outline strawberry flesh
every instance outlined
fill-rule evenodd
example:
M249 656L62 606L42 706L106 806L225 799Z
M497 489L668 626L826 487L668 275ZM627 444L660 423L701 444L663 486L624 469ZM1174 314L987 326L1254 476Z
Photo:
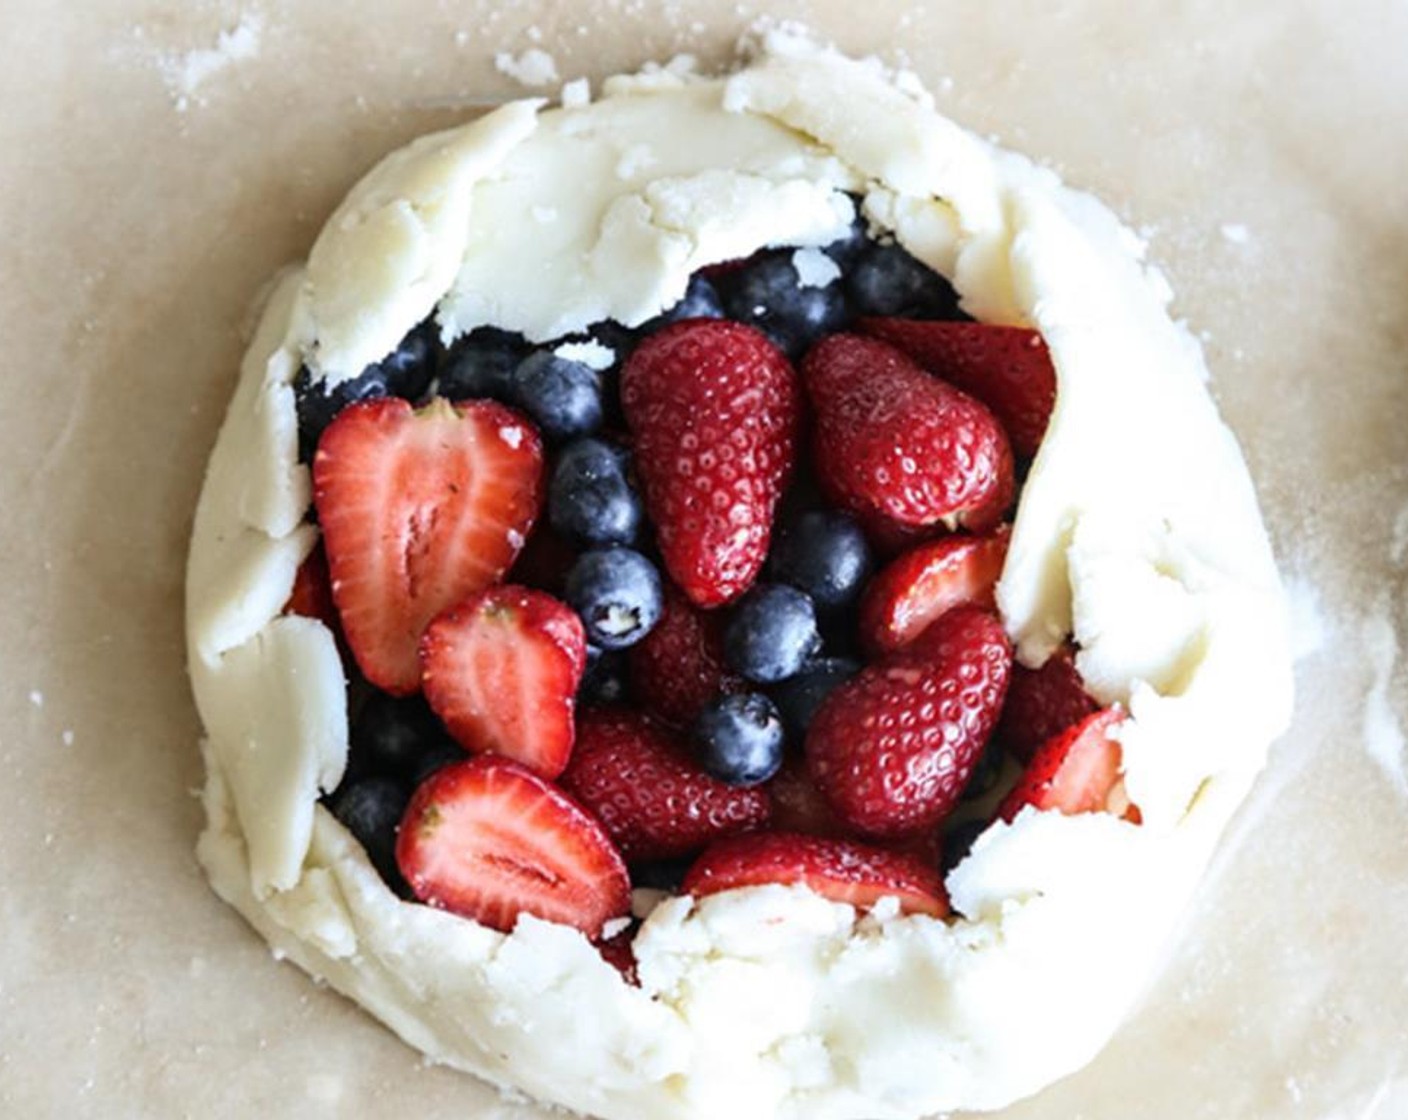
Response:
M965 604L993 610L995 603L994 591L1005 559L1009 533L1005 525L989 536L951 536L920 546L897 558L879 572L869 585L861 603L859 624L862 643L873 656L882 656L907 646L946 611Z
M620 709L599 709L584 713L570 764L560 780L563 787L599 818L627 861L667 859L695 853L714 839L767 825L771 814L771 800L765 789L734 787L714 779L702 770L664 728L638 713Z
M935 827L956 806L998 718L1010 673L1011 647L999 621L990 612L960 606L929 627L913 645L869 665L827 697L813 719L805 744L810 776L840 819L852 828L872 837L900 837Z
M996 526L1010 502L1015 486L1011 448L997 420L980 402L929 375L903 353L885 343L855 335L834 334L814 347L803 362L804 382L816 416L813 458L822 489L839 505L865 520L880 517L911 526L945 525L980 532Z
M599 937L605 924L629 911L630 887L627 869L598 821L557 788L513 761L490 754L440 768L416 790L402 820L395 849L398 864L416 899L503 932L511 932L521 913L576 928L592 939Z
M972 322L924 321L890 318L869 318L860 321L859 329L900 349L927 371L985 404L1004 426L1015 453L1024 458L1034 457L1044 436L1056 397L1056 375L1044 338L1034 329Z
M418 411L397 397L355 404L341 412L323 434L313 461L315 503L326 546L333 593L349 646L367 681L394 695L410 695L420 686L419 642L426 625L438 612L496 582L514 561L542 508L543 458L540 439L530 423L499 403L475 401L454 405L438 399Z
M945 917L950 905L938 870L913 857L853 841L783 832L762 832L722 840L710 846L691 867L682 886L683 891L699 898L728 890L772 884L802 885L825 898L868 910L885 897L896 898L903 913Z
M1112 735L1126 717L1119 709L1109 708L1097 712L1046 742L1037 750L1017 784L999 806L997 817L1009 822L1028 805L1069 815L1117 810L1126 820L1139 822L1139 810L1126 800L1116 805L1115 793L1121 783L1123 761L1121 743Z
M543 592L511 584L488 588L433 618L420 642L424 697L458 743L472 753L493 752L516 760L546 779L556 778L567 764L574 737L575 696L586 662L586 638L580 618L569 607Z
M691 602L705 609L733 601L752 585L767 556L776 505L793 470L801 415L801 394L795 372L781 352L758 330L725 320L691 319L672 324L644 340L627 360L621 379L622 405L635 442L635 462L666 569Z

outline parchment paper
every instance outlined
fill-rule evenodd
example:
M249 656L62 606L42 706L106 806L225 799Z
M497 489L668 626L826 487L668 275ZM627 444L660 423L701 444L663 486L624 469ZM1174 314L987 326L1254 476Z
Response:
M395 144L524 90L493 65L495 52L546 49L563 77L602 75L686 48L716 62L760 11L800 18L852 51L907 59L957 119L1049 162L1145 232L1179 294L1178 311L1205 335L1222 410L1242 437L1297 606L1302 651L1299 718L1232 833L1169 964L1115 1041L1090 1068L1005 1114L1013 1120L1396 1118L1408 1116L1408 793L1402 737L1408 684L1397 656L1408 622L1408 11L1391 0L1000 1L981 3L490 3L254 0L174 5L150 1L0 2L0 303L4 364L0 427L0 782L0 1115L21 1117L471 1117L522 1120L543 1115L447 1070L431 1069L369 1018L270 954L208 890L194 860L199 728L183 670L181 582L192 507L239 357L248 307L275 268L305 254L323 218L358 175Z

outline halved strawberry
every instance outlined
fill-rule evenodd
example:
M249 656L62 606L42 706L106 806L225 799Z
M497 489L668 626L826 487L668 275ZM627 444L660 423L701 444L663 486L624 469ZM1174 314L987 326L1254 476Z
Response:
M1138 809L1122 794L1122 748L1112 733L1127 718L1118 708L1108 708L1095 713L1042 745L1036 752L1017 784L999 806L997 817L1009 822L1028 804L1042 810L1054 810L1066 815L1110 811L1137 823L1140 818Z
M574 737L575 696L586 662L586 637L580 617L568 607L544 592L514 585L496 585L435 616L419 643L424 697L458 743L472 753L493 752L516 760L547 779L557 778L567 764Z
M1012 455L1008 440L991 412L978 401L928 374L900 351L880 341L851 334L835 334L814 346L802 365L805 384L815 415L813 458L821 488L839 505L862 518L879 515L905 525L961 527L978 533L997 526L1011 499L1015 485Z
M801 393L796 374L783 354L760 332L742 324L716 319L688 319L673 324L644 339L627 360L621 379L622 406L635 442L635 464L667 571L691 602L706 609L737 599L753 583L767 556L775 508L792 472L801 418Z
M872 656L880 656L905 647L948 610L964 604L991 609L994 605L994 592L1005 558L1010 530L1004 526L987 536L952 536L921 545L897 558L878 573L867 588L860 606L859 631L862 643Z
M511 931L521 913L575 927L591 938L599 938L604 924L629 912L630 884L626 867L599 822L558 788L510 760L490 754L437 769L414 793L400 825L396 847L397 864L418 900L504 932Z
M677 588L666 581L663 613L654 628L627 653L634 696L647 711L674 725L683 726L692 722L706 704L721 692L738 690L742 680L727 668L723 652L723 618L720 613L698 611Z
M562 786L600 819L613 841L628 861L667 859L692 854L719 837L767 825L771 812L771 800L765 789L732 787L709 776L662 727L639 713L622 709L596 709L584 713L570 764L561 779Z
M1000 622L993 615L975 608L960 606L929 627L913 645L872 664L829 694L812 720L805 743L810 775L837 815L846 825L872 837L899 837L934 828L956 805L999 716L1011 665L1011 647Z
M886 897L896 897L903 913L944 917L950 912L948 899L939 871L910 856L851 841L783 832L761 832L725 839L710 846L691 867L682 884L682 892L699 897L740 888L772 884L799 884L826 898L867 910Z
M959 321L924 321L889 318L862 318L858 329L899 348L930 373L976 398L992 410L1004 427L1017 455L1028 459L1036 454L1048 424L1056 396L1056 375L1045 341L1037 331L1028 328Z
M340 625L336 608L332 596L331 583L325 549L320 540L298 568L289 598L284 607L284 613L297 615L322 621L334 633L340 632Z
M540 439L532 425L517 413L495 402L473 401L454 405L438 398L419 411L397 397L355 404L340 412L321 437L313 463L314 497L327 551L333 592L348 643L362 672L371 683L395 695L410 695L420 686L418 644L427 623L443 609L496 582L516 558L542 507L543 459Z
M1063 648L1052 654L1039 669L1031 670L1015 664L1003 712L994 736L1012 756L1026 764L1043 743L1083 720L1098 709L1099 705L1086 691L1074 663L1074 650Z

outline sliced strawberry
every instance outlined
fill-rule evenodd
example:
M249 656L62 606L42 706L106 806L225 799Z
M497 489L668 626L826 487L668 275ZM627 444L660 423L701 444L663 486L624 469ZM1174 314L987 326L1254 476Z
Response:
M956 805L998 718L1010 673L1011 646L997 618L977 608L959 607L928 628L914 645L872 664L834 690L821 705L810 726L805 746L811 777L840 819L852 828L874 837L899 837L935 827Z
M1010 502L1014 487L1013 459L1007 439L992 413L971 397L927 374L904 354L885 343L854 335L836 334L815 345L803 363L804 382L815 413L814 462L822 488L845 508L861 517L879 515L907 525L924 526L942 524L981 532L996 526Z
M979 400L993 412L1004 427L1016 454L1026 459L1035 456L1049 421L1056 395L1056 375L1045 341L1037 331L1027 328L958 321L924 321L888 318L861 319L859 329L900 349L930 373Z
M1009 823L1026 806L1031 805L1040 810L1054 810L1065 815L1112 811L1135 823L1140 820L1139 811L1122 792L1122 748L1112 732L1125 720L1125 714L1116 708L1099 711L1046 742L1038 749L1017 784L999 806L997 817Z
M340 632L340 623L332 595L330 578L325 550L320 540L304 560L297 571L290 596L284 608L284 613L320 620L336 634Z
M554 779L564 770L573 745L575 696L586 662L586 637L580 617L569 607L543 592L514 585L496 585L435 616L419 643L425 698L457 742L471 753L493 752L516 760L546 779Z
M897 898L903 913L945 917L950 906L939 872L910 856L847 840L768 831L725 839L710 846L691 867L682 886L682 892L700 897L734 889L772 884L801 884L825 898L868 910L885 897Z
M1048 740L1083 720L1100 706L1086 691L1074 663L1074 652L1067 647L1055 652L1038 670L1030 670L1018 665L1014 666L1011 683L995 737L1012 756L1023 763L1029 762L1037 749Z
M874 577L864 594L860 607L859 630L861 641L872 656L880 656L905 647L937 619L955 606L970 605L993 609L995 587L1005 559L1009 534L1006 525L988 536L951 536L917 547L894 560Z
M415 792L399 827L396 860L416 899L504 932L511 931L521 913L575 927L594 940L607 922L628 913L631 889L626 867L598 821L557 788L511 760L488 754L437 769Z
M727 669L723 652L723 617L717 612L708 613L695 609L682 593L667 582L662 616L648 635L627 652L633 695L651 714L680 727L692 722L706 703L722 692L738 691L742 679Z
M570 764L560 780L563 787L599 817L617 847L628 861L667 859L694 853L714 839L767 825L772 805L765 789L728 786L705 773L664 729L641 714L621 709L598 709L584 713Z
M666 569L691 602L706 608L733 601L752 585L767 556L775 507L793 470L801 413L801 393L795 372L780 351L758 330L725 320L691 319L668 326L641 343L625 363L621 384L623 410L635 441L635 462Z
M418 643L426 625L438 612L497 581L514 561L540 510L544 483L541 441L531 424L513 411L489 400L454 404L438 399L417 412L399 397L354 404L340 412L321 437L313 463L315 502L326 545L333 592L347 640L362 672L371 683L395 695L410 695L420 686Z

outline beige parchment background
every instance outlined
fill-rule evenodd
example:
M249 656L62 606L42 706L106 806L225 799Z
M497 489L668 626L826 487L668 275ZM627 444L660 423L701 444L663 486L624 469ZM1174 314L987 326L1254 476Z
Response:
M1294 595L1303 650L1298 721L1232 832L1170 964L1113 1043L1091 1068L1005 1114L1012 1120L1397 1120L1408 1115L1408 789L1402 740L1408 684L1397 650L1408 633L1408 69L1408 7L1394 0L991 0L981 3L495 3L448 0L234 0L176 5L148 0L0 0L0 511L0 1115L22 1117L466 1117L525 1120L542 1114L419 1060L365 1015L282 964L207 889L194 861L199 728L183 670L181 591L185 544L202 470L235 374L248 307L267 276L305 251L334 203L381 152L522 89L492 65L495 51L547 48L564 76L600 76L687 48L715 62L760 11L801 18L852 51L907 58L958 120L1035 155L1102 196L1147 237L1179 293L1177 311L1204 334L1222 410L1242 437Z

